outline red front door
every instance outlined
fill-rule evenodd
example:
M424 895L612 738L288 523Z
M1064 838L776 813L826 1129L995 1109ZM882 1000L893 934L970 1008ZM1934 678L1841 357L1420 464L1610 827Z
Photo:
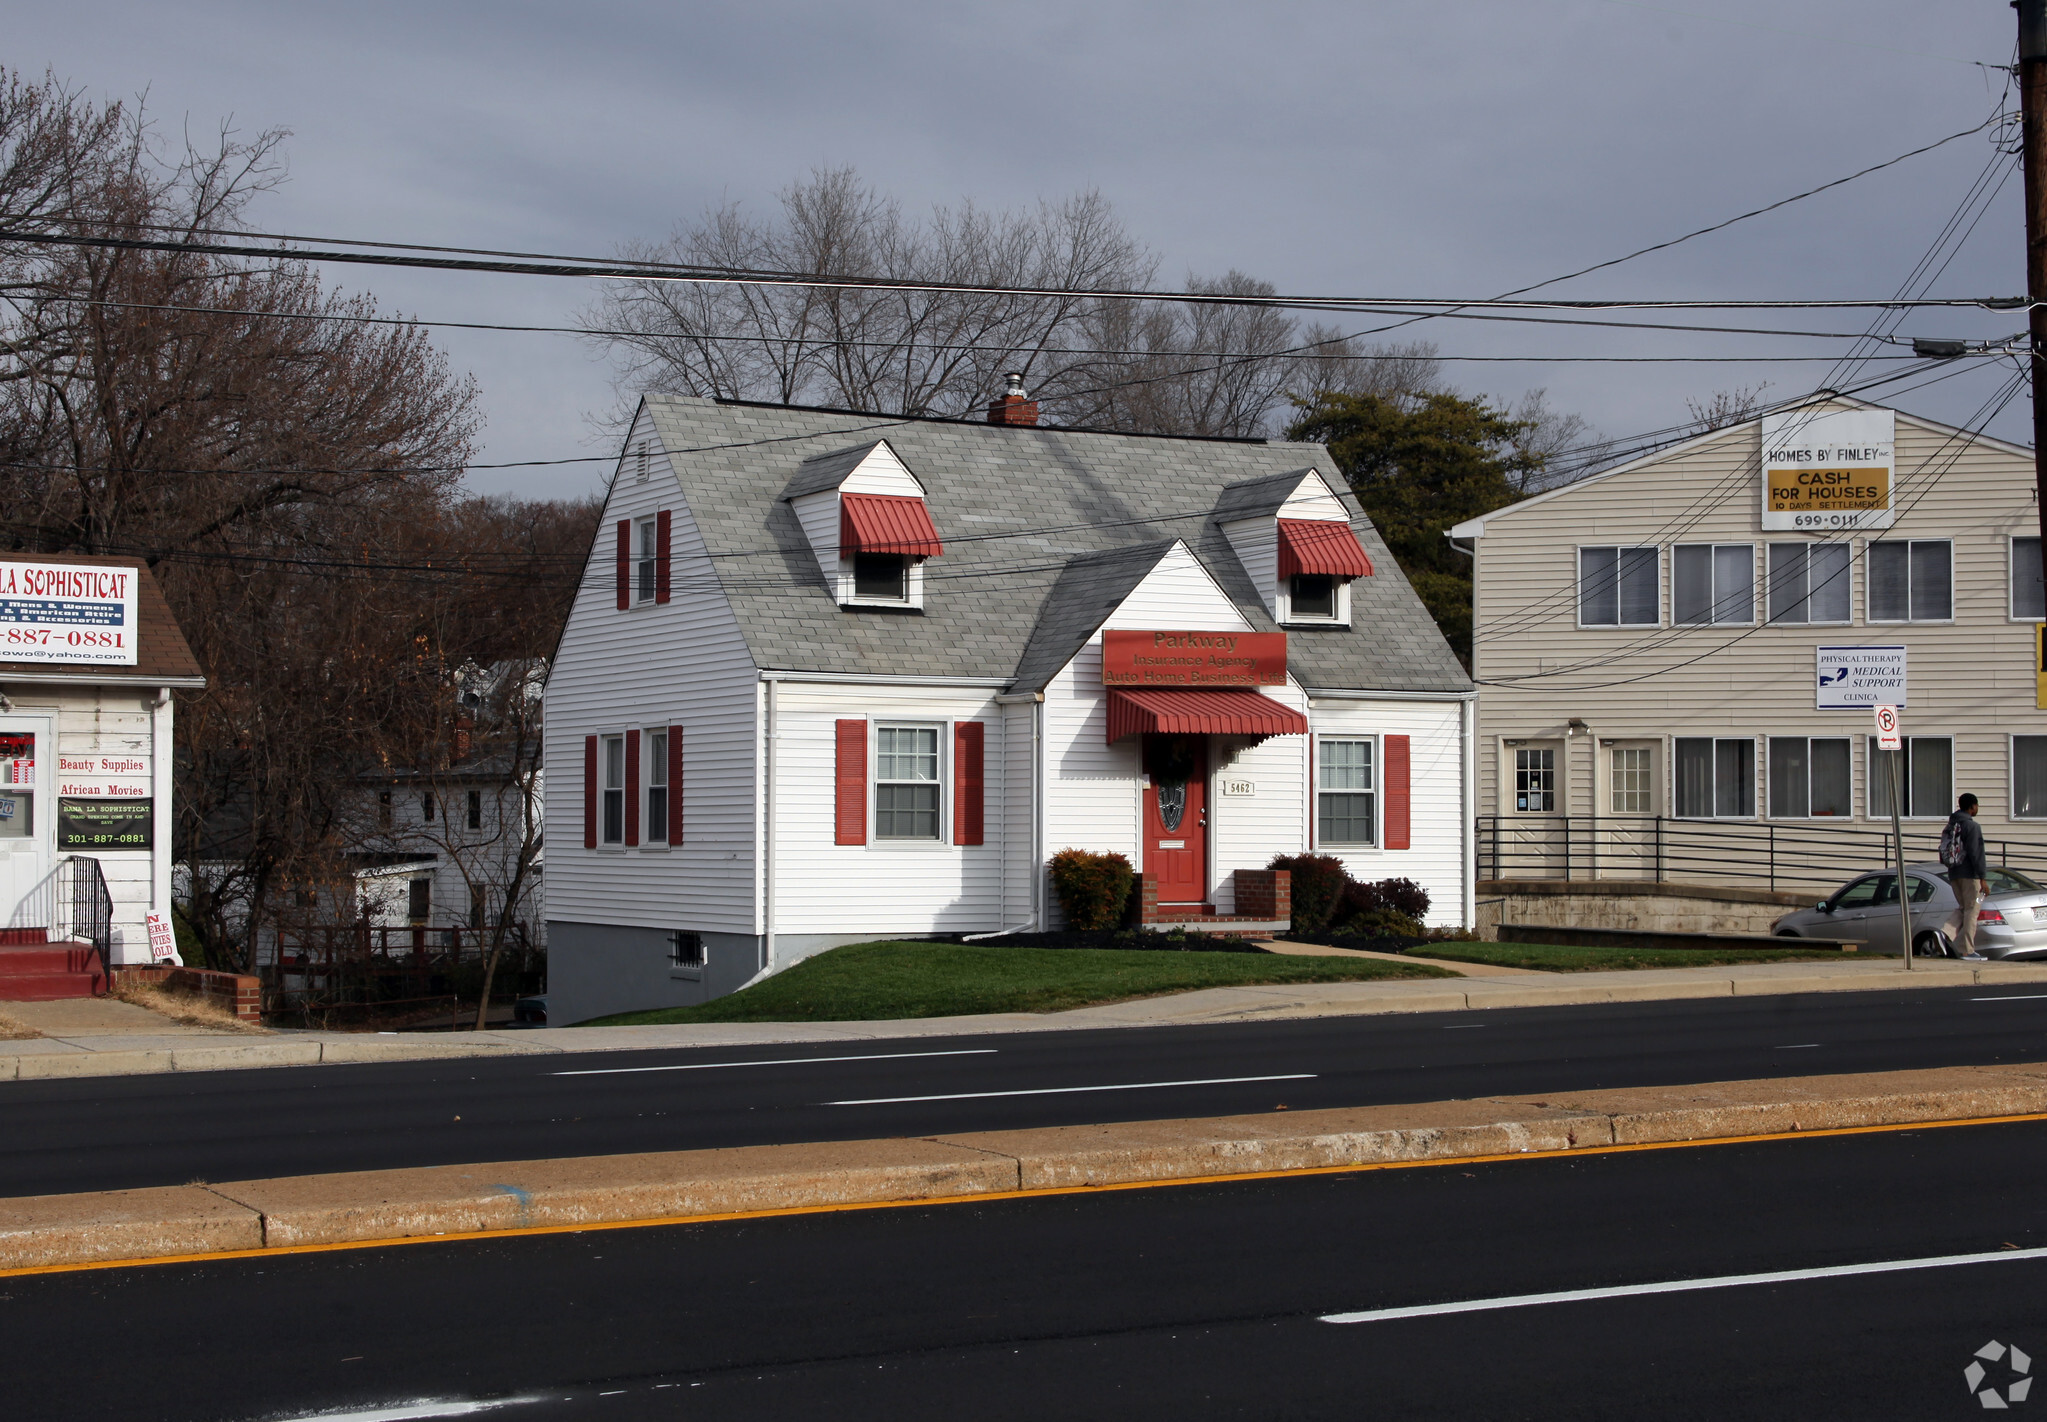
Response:
M1180 735L1146 735L1145 740L1145 766L1148 782L1144 792L1144 869L1155 881L1159 905L1202 904L1206 899L1206 749L1203 737Z

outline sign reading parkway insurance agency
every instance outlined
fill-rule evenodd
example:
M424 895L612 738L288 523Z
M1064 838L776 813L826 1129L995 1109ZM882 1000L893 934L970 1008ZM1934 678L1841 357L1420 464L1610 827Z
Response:
M1286 683L1286 637L1284 633L1104 630L1102 634L1102 684L1109 687L1156 688L1248 688Z
M1895 419L1893 410L1817 411L1806 409L1763 415L1761 422L1763 488L1761 528L1765 531L1796 531L1821 534L1890 527L1893 521L1892 494L1895 459Z
M1904 707L1907 703L1907 648L1903 645L1820 646L1816 648L1816 709L1853 709L1879 706Z
M131 568L48 564L32 561L0 561L0 661L137 665L137 572Z

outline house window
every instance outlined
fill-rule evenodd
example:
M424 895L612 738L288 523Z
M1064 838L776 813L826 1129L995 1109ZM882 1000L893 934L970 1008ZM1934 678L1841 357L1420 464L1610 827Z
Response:
M853 556L854 594L857 599L906 602L909 595L909 558L903 554L857 553Z
M1844 817L1852 814L1851 797L1850 744L1847 738L1770 737L1768 767L1770 817L1777 818Z
M423 822L431 823L435 820L436 808L434 795L429 791L421 795L421 813Z
M467 827L472 830L480 830L482 826L482 796L480 791L472 790L467 793Z
M384 791L378 793L378 824L380 829L389 830L393 824L393 791Z
M1952 620L1952 544L1949 540L1874 541L1867 546L1868 615L1871 622L1942 621Z
M2014 818L2047 818L2047 736L2021 736L2012 737L2012 814Z
M601 842L607 844L622 844L624 839L625 780L625 741L623 736L614 735L601 737Z
M416 878L408 881L408 919L413 925L424 924L429 920L431 912L431 893L432 881L428 878Z
M668 835L668 810L667 751L668 733L664 728L646 732L648 764L648 784L646 794L645 841L650 844L666 844Z
M1755 744L1752 738L1677 738L1675 745L1675 814L1687 818L1748 818L1754 816L1754 768Z
M638 540L638 554L636 563L635 593L638 602L649 602L655 600L657 589L658 540L658 520L650 518L640 520L637 526Z
M1374 773L1374 741L1321 739L1318 743L1318 835L1320 843L1368 845L1376 844L1376 801Z
M1515 749L1515 811L1529 813L1553 813L1556 808L1556 752L1554 748L1524 748Z
M702 967L706 960L704 939L700 933L681 931L670 931L667 936L669 965L673 968L693 968Z
M1954 806L1952 738L1946 737L1912 737L1905 737L1901 752L1883 752L1874 737L1868 738L1869 767L1868 814L1871 819L1887 819L1893 810L1892 762L1902 757L1904 794L1901 815L1910 818L1945 818Z
M1647 747L1613 747L1610 753L1610 811L1616 814L1647 815L1654 813L1653 772L1653 751Z
M1334 620L1338 614L1338 580L1332 576L1317 574L1295 574L1289 578L1289 614L1294 619Z
M1768 614L1770 622L1783 624L1842 623L1850 622L1851 548L1846 543L1770 543L1768 551Z
M2040 537L2012 537L2010 549L2010 617L2015 620L2034 621L2047 620L2047 584L2043 584Z
M876 729L876 836L880 839L934 840L939 838L939 730L932 726L881 726Z
M1653 547L1587 547L1579 549L1579 619L1581 626L1655 626L1660 622L1659 575L1659 551Z
M1672 622L1682 625L1746 624L1754 621L1753 573L1754 553L1751 544L1729 545L1676 545L1672 551Z

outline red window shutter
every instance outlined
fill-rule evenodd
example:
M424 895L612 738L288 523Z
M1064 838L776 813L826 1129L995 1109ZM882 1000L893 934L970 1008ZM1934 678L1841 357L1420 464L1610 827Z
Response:
M595 848L597 841L597 815L598 739L595 735L585 736L584 753L584 794L583 798L584 844L586 848Z
M664 509L657 516L656 577L655 602L665 604L671 601L671 512Z
M1385 847L1390 850L1405 850L1410 848L1411 837L1410 752L1410 737L1405 735L1387 735L1383 737L1385 794L1384 827Z
M631 520L619 520L616 526L616 605L619 610L627 610L630 604L630 576Z
M978 721L955 722L954 769L955 784L954 843L960 845L981 845L984 841L985 777L985 724Z
M864 719L841 719L836 722L835 815L835 843L839 845L861 845L866 843L867 723Z
M625 845L638 846L640 839L640 749L641 733L636 729L626 732L625 757Z
M671 724L668 728L667 751L668 822L668 843L672 846L684 843L683 780L684 757L683 752L683 726Z

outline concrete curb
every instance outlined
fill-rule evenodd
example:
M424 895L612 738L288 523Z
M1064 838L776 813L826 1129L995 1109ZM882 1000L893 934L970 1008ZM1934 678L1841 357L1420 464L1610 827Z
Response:
M1319 984L1273 984L1207 989L1045 1014L1005 1013L943 1018L825 1022L571 1028L435 1036L296 1033L267 1037L154 1037L145 1045L95 1047L87 1036L0 1042L0 1082L289 1066L833 1042L854 1042L1152 1026L1180 1026L1297 1019L1813 993L1896 991L2047 982L2047 963L1928 964L1909 974L1882 960L1778 965Z
M567 1228L1188 1180L1909 1124L2047 1115L2047 1065L2031 1067L1960 1068L1491 1099L978 1133L922 1138L769 1146L363 1172L0 1201L0 1271L42 1269L264 1249L358 1244L525 1229Z

